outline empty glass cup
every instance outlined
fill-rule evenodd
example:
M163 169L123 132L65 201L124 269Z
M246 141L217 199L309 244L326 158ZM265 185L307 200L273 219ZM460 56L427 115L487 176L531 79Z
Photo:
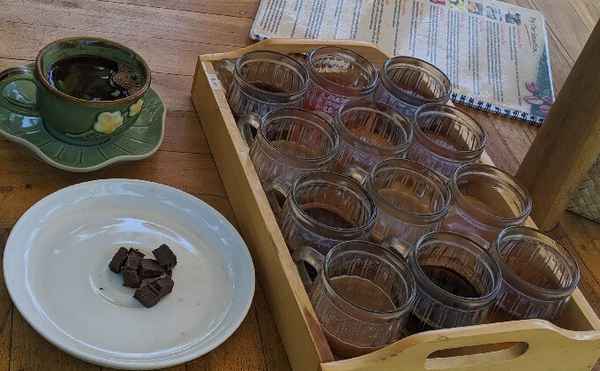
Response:
M376 221L371 234L373 240L386 246L392 247L405 256L411 247L425 234L438 230L442 220L446 215L450 206L451 194L448 185L444 178L434 171L417 162L401 159L388 159L377 164L365 181L365 187L377 206L378 210Z
M397 340L401 337L404 325L411 311L415 296L415 281L403 259L378 245L363 241L349 241L337 245L331 249L325 257L311 247L303 246L295 252L294 257L297 262L311 264L318 273L309 293L313 305L332 350L337 356L345 358L357 356L371 352Z
M496 298L501 286L501 273L498 264L485 249L470 239L454 233L442 232L434 232L423 236L409 253L408 263L417 283L417 295L412 317L407 325L409 332L474 325L483 323Z
M458 168L450 180L450 187L452 192L453 204L442 224L441 230L453 231L468 236L487 248L496 238L502 229L512 225L520 225L526 220L532 210L532 202L528 191L518 183L514 177L499 169L492 166L479 164L469 164Z
M460 166L478 161L483 153L487 139L485 132L477 122L466 113L454 107L440 104L427 104L420 107L416 112L414 124L415 140L408 152L407 158L421 163L447 177L451 177Z
M336 115L335 124L341 137L340 153L338 157L336 167L339 172L351 174L360 173L364 176L378 163L384 159L391 157L404 157L413 141L413 130L412 125L408 120L388 106L380 103L376 103L367 99L351 101L343 106Z
M503 281L496 305L497 309L515 319L523 319L538 318L550 320L557 318L580 281L580 270L574 257L563 247L550 237L532 228L518 226L507 228L500 233L491 251L499 263L502 273Z
M321 116L311 112L295 108L287 108L267 113L261 120L255 115L248 115L238 121L242 136L250 146L250 157L260 180L275 212L279 209L278 196L287 193L296 177L303 173L332 168L339 148L339 137L335 128L328 120Z
M367 59L350 50L337 47L323 47L312 50L307 57L307 67L310 79L309 86L305 100L305 108L312 110L325 112L332 116L336 114L340 107L349 101L369 96L375 91L378 81L378 71Z
M304 65L298 61L284 54L268 51L255 51L244 54L236 61L233 76L233 80L228 91L227 98L231 109L236 119L250 113L254 113L261 116L276 109L290 107L302 107L305 93L308 86L308 74Z
M447 76L439 69L433 65L421 59L405 56L399 56L387 60L384 64L381 75L381 82L375 94L376 100L390 105L410 119L412 119L417 109L421 106L427 103L433 103L444 104L448 102L451 92L451 83Z
M339 174L327 172L314 172L309 174L305 174L297 178L286 198L283 208L281 222L281 229L289 249L293 251L301 246L308 245L325 255L335 245L340 242L356 239L366 239L374 223L376 215L376 208L373 201L359 183L352 178Z

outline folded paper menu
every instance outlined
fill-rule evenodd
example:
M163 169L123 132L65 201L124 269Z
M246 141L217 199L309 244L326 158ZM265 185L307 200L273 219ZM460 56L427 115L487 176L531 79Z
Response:
M348 39L373 42L392 55L409 55L427 60L442 69L449 77L453 85L452 100L456 103L541 125L554 99L554 94L548 52L548 46L544 19L540 12L492 0L262 0L251 31L251 37L258 40L268 38Z

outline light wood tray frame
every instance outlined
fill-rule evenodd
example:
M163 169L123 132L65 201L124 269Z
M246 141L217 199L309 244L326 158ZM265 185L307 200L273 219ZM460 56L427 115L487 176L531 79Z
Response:
M199 56L192 91L192 98L236 216L240 231L251 249L261 284L264 288L291 363L295 371L365 371L478 370L495 371L590 370L600 356L600 321L580 291L576 290L563 315L555 324L541 320L514 321L425 332L405 338L380 350L358 358L335 361L285 243L250 159L248 148L241 137L226 99L226 92L215 70L214 63L226 59L235 59L252 50L271 50L286 53L303 53L318 46L337 45L354 50L379 66L389 56L372 44L360 42L275 39L260 42L245 48L226 53ZM494 164L485 152L481 161ZM528 225L536 226L529 219Z

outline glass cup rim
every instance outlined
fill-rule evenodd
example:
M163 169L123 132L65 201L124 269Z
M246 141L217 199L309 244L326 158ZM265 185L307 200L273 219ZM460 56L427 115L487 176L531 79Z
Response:
M418 219L421 221L430 223L441 220L448 212L451 205L452 195L447 181L442 175L422 164L412 160L397 158L389 158L378 163L371 171L366 180L365 186L379 207L394 216L403 219ZM390 168L395 171L400 170L408 171L411 174L421 178L429 183L437 182L440 189L440 194L443 198L443 204L441 208L435 212L425 213L417 213L401 209L391 203L381 196L375 187L374 182L377 172L381 171L386 168Z
M445 103L450 99L451 91L451 83L448 77L442 70L431 63L419 58L407 56L398 56L387 59L384 63L382 69L383 71L381 80L385 88L389 91L396 97L402 97L400 99L413 106L417 106L426 103ZM389 78L388 73L392 66L403 65L413 69L419 70L428 75L433 77L436 81L446 88L444 93L438 97L431 98L419 97L406 93L406 91L396 84L393 80Z
M577 260L571 252L551 237L544 233L536 229L525 226L509 226L501 231L491 248L492 252L502 271L502 276L504 281L516 290L540 300L553 301L562 299L571 295L578 285L580 280L580 268ZM556 289L545 288L534 284L522 278L514 272L510 265L508 265L499 250L500 246L507 242L506 240L517 236L526 237L537 241L547 246L548 250L557 256L573 269L574 274L572 276L571 282L568 286Z
M374 315L383 319L392 319L400 317L412 310L413 303L416 299L416 281L405 259L393 251L382 246L369 241L361 240L350 240L341 242L332 247L325 256L323 267L323 275L325 284L328 292L333 293L335 297L353 309L369 315ZM357 304L347 299L336 291L331 283L332 277L331 278L330 266L336 254L342 253L353 252L360 254L366 255L383 263L392 266L397 275L403 278L402 282L409 296L399 308L389 311L380 311L371 309ZM404 272L407 274L400 274Z
M377 213L377 209L373 200L365 189L352 177L341 174L328 171L318 171L300 175L293 183L290 192L290 200L291 207L301 223L309 227L317 227L320 231L324 231L328 235L342 235L358 236L369 231L375 223ZM298 201L297 196L300 187L304 186L308 182L327 183L336 187L342 186L345 188L353 187L352 193L362 193L361 197L368 202L370 211L369 215L365 223L349 228L343 228L330 226L322 223L305 212Z
M434 103L427 103L418 108L414 117L414 126L415 136L419 141L426 142L427 146L433 148L435 154L444 158L445 160L457 162L456 157L463 159L474 160L480 157L484 150L488 140L487 134L479 122L466 112L458 108L444 104ZM431 139L423 130L419 122L420 115L427 113L443 113L441 112L457 116L461 122L460 126L467 128L475 135L480 138L477 148L466 150L452 150L440 145ZM455 124L457 120L453 119Z
M312 80L320 83L319 85L328 91L331 91L337 95L347 96L364 96L368 95L376 89L379 81L379 73L377 69L369 60L357 53L349 49L336 46L322 46L309 51L306 58L308 74ZM364 71L369 73L371 80L367 86L361 88L357 88L340 84L325 77L316 71L315 64L315 59L319 53L329 52L327 51L337 54L344 55L346 58L351 59L363 65L366 65L369 71ZM327 82L325 83L332 86L333 90L323 86L322 82Z
M520 184L515 178L506 172L494 166L476 163L469 163L460 167L455 171L450 179L450 185L453 196L456 203L460 203L459 207L465 210L468 214L477 213L483 214L487 219L495 221L499 225L504 226L512 224L518 224L524 221L530 214L533 206L531 197L527 189ZM474 210L460 201L464 200L464 195L460 190L458 183L460 177L464 175L470 175L476 173L484 174L488 177L501 177L503 187L510 190L511 193L517 196L523 205L522 209L518 215L511 217L496 215L483 209Z
M337 112L334 119L340 133L344 137L349 139L353 142L360 143L361 146L375 152L390 151L397 153L405 152L412 145L414 136L414 129L411 121L402 114L386 104L374 101L372 99L364 98L366 99L352 100L344 104ZM396 146L388 145L375 145L365 141L358 137L351 131L347 128L342 117L345 113L356 110L370 111L385 117L401 130L406 133L406 141Z
M408 256L408 261L418 286L423 287L424 283L428 285L426 291L430 294L432 293L453 303L453 305L458 305L460 309L467 310L483 307L493 303L501 289L502 277L502 273L499 265L495 258L483 247L469 237L458 233L445 231L441 232L434 231L426 234L419 239L413 248L410 249ZM466 297L457 295L450 292L437 285L425 272L422 268L417 255L418 249L429 242L443 238L461 241L453 246L465 250L472 254L474 250L486 259L488 264L485 264L488 272L492 277L495 282L493 287L484 295L476 297Z
M278 153L292 161L299 163L312 164L322 164L333 160L336 156L339 150L340 144L340 140L338 131L331 121L325 117L314 112L301 108L281 108L267 113L262 117L260 126L257 131L257 135L260 141L265 143L271 151ZM286 152L281 152L278 147L273 144L266 136L267 125L277 120L290 117L294 117L295 114L295 120L311 126L316 127L324 132L328 131L330 132L325 134L331 134L332 141L330 150L326 153L322 155L311 157L296 156ZM324 126L319 126L316 121L321 122ZM311 117L309 118L299 117L302 115ZM285 114L288 116L272 117Z
M245 53L236 60L234 68L234 77L244 91L256 91L266 96L271 96L277 99L297 100L303 97L308 87L308 73L304 65L297 60L283 53L267 50L256 50ZM251 58L260 54L265 54L285 60L290 64L295 66L297 70L304 80L302 87L299 90L288 93L289 92L274 92L263 89L252 84L244 77L241 71L244 62ZM279 104L282 102L270 102L263 99L252 97L255 99L267 104Z

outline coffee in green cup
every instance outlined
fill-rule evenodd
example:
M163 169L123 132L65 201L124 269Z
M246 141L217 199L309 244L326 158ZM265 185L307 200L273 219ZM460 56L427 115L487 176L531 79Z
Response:
M59 140L76 145L94 145L102 143L121 133L134 123L143 108L144 97L151 83L150 71L144 60L136 53L123 45L104 39L89 37L77 37L58 40L47 45L39 52L34 65L11 69L0 73L0 105L16 113L41 117L47 130ZM22 98L31 96L30 100Z

